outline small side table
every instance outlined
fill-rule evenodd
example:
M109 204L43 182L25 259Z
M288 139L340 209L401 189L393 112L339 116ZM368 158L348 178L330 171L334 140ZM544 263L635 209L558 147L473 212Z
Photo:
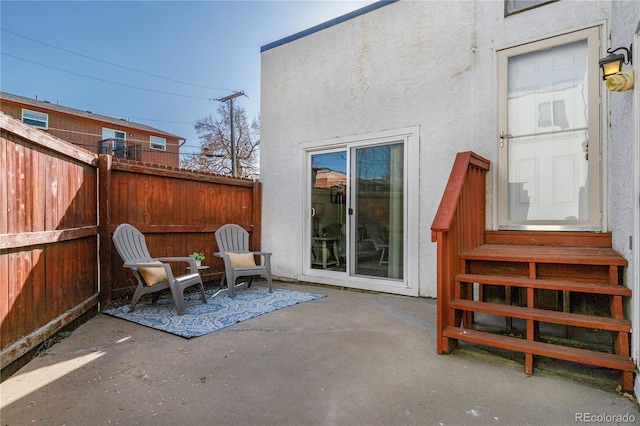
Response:
M206 265L200 265L202 266L197 266L197 269L203 283L203 285L205 281L204 280L203 273L202 275L201 271L207 270L211 267ZM189 271L191 271L191 267L189 266L188 266L185 268Z
M313 264L317 265L321 265L323 269L327 269L328 266L335 265L340 265L339 261L337 244L339 239L335 237L312 237L313 241L320 242L322 243L321 261L316 260ZM330 253L330 249L328 249L328 242L332 244L333 251L334 261L328 261L328 253Z
M210 266L204 265L197 267L198 273L200 273L200 271L206 270L210 268ZM189 266L187 266L186 269L191 270L191 267Z

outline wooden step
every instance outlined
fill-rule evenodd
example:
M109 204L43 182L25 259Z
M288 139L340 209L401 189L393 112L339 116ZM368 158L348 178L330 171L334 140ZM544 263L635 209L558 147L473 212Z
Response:
M476 312L535 321L604 330L629 333L631 332L631 323L629 320L569 313L517 306L475 301L463 299L453 299L449 305L451 308L466 311Z
M603 232L565 231L534 231L514 230L510 231L506 230L485 230L485 243L490 244L509 244L532 245L575 247L599 247L612 248L612 233Z
M540 289L545 290L552 290L576 292L594 294L600 294L616 296L624 296L628 297L632 295L632 290L624 286L581 282L565 280L556 280L534 279L523 277L474 274L459 274L455 276L457 282L486 284L491 285L508 286Z
M460 254L460 258L468 260L501 261L533 263L576 264L587 265L627 266L627 260L611 248L597 247L566 247L531 245L489 244L484 244Z
M508 350L574 362L629 372L634 372L637 367L630 357L614 354L605 353L527 340L457 327L448 326L443 331L443 336L448 338L466 341L478 344L501 348Z

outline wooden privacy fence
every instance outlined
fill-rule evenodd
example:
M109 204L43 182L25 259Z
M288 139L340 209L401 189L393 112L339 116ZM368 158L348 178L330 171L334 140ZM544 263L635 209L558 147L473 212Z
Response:
M260 242L261 188L260 182L117 159L110 156L92 154L0 113L0 172L3 177L0 186L0 341L2 369L27 353L70 322L89 311L97 312L99 306L134 290L133 276L124 268L110 237L119 223L130 223L145 234L149 250L153 256L185 256L195 251L206 253L204 264L210 267L204 274L205 281L221 278L223 268L222 261L212 255L217 249L213 232L226 223L237 223L250 232L252 249L258 250Z
M84 313L96 307L98 302L98 247L97 196L98 156L73 146L0 113L0 171L2 178L0 189L0 315L1 368L5 367L41 343L57 331Z
M214 234L217 229L226 223L236 223L251 233L250 241L254 251L259 249L260 239L261 183L245 179L236 179L217 175L144 164L100 155L100 202L101 274L102 280L101 301L106 302L134 289L135 279L129 271L122 267L123 263L112 242L112 234L120 223L130 223L144 233L151 255L156 257L173 256L185 256L194 252L203 252L207 257L201 264L211 267L202 273L205 281L220 278L224 267L221 259L214 258L213 254L217 249ZM174 264L177 273L184 273L186 264Z

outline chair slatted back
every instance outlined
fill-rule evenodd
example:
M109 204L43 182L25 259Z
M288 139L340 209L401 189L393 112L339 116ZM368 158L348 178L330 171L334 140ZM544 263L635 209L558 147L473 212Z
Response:
M133 226L125 223L118 226L114 232L113 237L114 244L118 252L125 263L134 263L147 260L152 259L147 247L144 235Z
M215 232L215 236L219 251L223 252L244 253L249 252L249 233L240 226L235 224L228 224L221 227Z

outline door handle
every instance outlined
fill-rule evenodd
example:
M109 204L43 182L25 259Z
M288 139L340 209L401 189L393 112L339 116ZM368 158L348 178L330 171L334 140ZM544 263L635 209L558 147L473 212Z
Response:
M587 162L589 159L589 145L588 141L585 141L584 147L585 159Z
M499 147L502 148L503 148L505 139L507 139L511 137L511 134L506 133L503 131L501 131L500 134L500 143Z

